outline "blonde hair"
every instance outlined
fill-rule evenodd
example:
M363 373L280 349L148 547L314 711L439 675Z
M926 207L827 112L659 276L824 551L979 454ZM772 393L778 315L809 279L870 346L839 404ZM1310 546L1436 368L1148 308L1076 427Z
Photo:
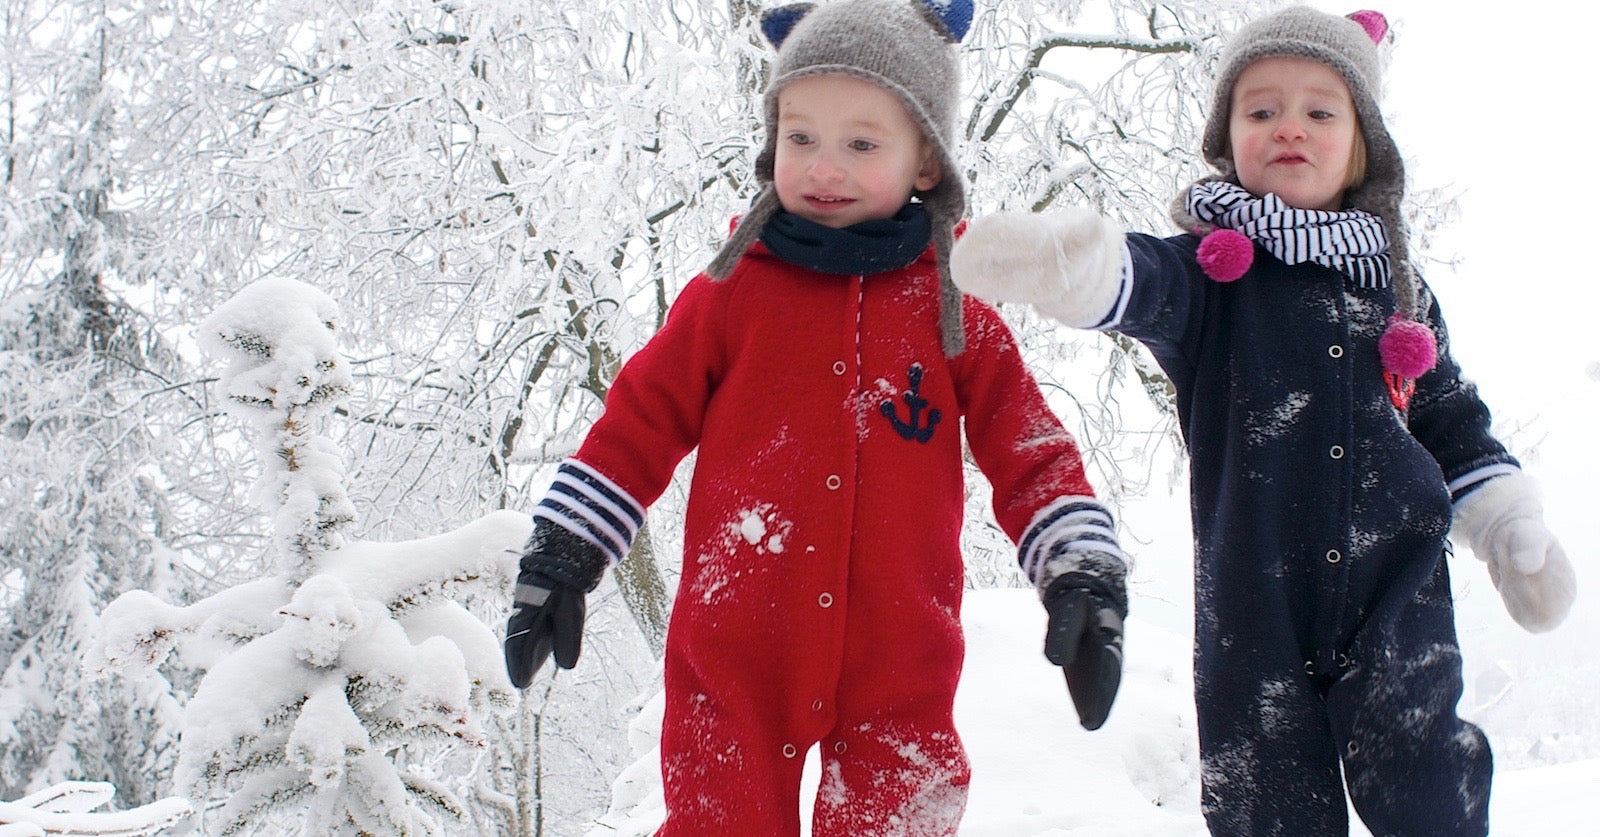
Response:
M1348 163L1348 168L1344 186L1346 191L1359 187L1365 181L1367 164L1367 150L1364 131L1358 121Z

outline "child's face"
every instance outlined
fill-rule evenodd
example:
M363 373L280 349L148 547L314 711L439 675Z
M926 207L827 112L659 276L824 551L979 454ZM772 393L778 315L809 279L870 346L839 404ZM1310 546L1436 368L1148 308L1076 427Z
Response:
M800 78L786 85L779 93L774 185L784 210L830 228L841 228L864 221L890 217L904 207L913 191L927 190L938 184L941 174L938 159L897 96L865 80L839 73Z
M1290 57L1272 57L1253 62L1239 75L1234 88L1230 112L1229 140L1232 157L1241 186L1258 196L1271 192L1292 206L1303 209L1338 210L1341 206L1360 123L1348 88L1336 71L1315 60Z

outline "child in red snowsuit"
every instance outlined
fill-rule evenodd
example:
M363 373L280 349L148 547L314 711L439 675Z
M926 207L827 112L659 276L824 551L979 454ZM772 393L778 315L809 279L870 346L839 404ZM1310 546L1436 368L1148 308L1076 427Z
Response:
M959 619L963 572L958 543L964 509L961 422L974 458L994 486L994 512L1051 614L1047 653L1065 670L1084 725L1103 723L1119 681L1125 570L1108 511L1094 499L1077 450L1026 371L1010 332L992 308L955 292L945 265L965 197L950 151L957 85L953 47L970 22L971 4L912 0L839 0L769 13L762 28L780 50L766 97L767 143L756 164L764 189L710 268L684 288L661 331L625 365L609 392L604 412L535 512L505 646L512 682L524 687L551 651L562 668L576 663L585 594L624 555L648 505L666 488L677 462L699 447L686 515L683 571L667 636L662 766L667 816L662 835L798 835L798 795L805 753L819 744L823 777L812 817L814 835L954 834L964 806L970 772L951 715L964 650Z

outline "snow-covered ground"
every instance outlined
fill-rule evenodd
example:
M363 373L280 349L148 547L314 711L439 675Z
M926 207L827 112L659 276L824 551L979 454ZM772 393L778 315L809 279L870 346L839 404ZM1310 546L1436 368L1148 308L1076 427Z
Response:
M969 642L967 669L958 698L957 720L972 757L974 777L962 837L1066 837L1070 835L1205 835L1198 807L1198 767L1191 699L1189 638L1136 618L1129 620L1126 675L1119 700L1106 726L1093 734L1078 727L1059 672L1044 663L1030 638L1043 634L1043 614L1028 591L992 590L971 592L964 610ZM1600 758L1561 764L1498 770L1491 807L1492 831L1497 837L1592 833L1596 791L1600 791ZM1575 683L1567 692L1545 692L1552 702L1584 699ZM1469 711L1471 689L1462 711L1485 726L1494 740L1493 724ZM1366 834L1356 824L1351 833Z
M1030 590L969 591L963 611L969 653L956 706L957 723L973 764L973 782L960 837L1184 837L1207 834L1199 810L1199 783L1188 636L1135 617L1127 628L1127 667L1119 699L1106 726L1091 734L1078 725L1059 670L1045 662L1039 649L1045 618ZM1600 757L1517 768L1527 753L1501 753L1491 808L1492 833L1499 837L1539 837L1592 833L1600 778ZM1596 680L1592 672L1580 681L1568 670L1540 685L1492 678L1494 694L1484 695L1471 684L1500 669L1491 649L1466 646L1469 687L1462 712L1485 727L1493 741L1501 731L1520 743L1539 718L1563 717L1583 727L1543 728L1543 739L1576 738L1593 745L1599 723L1584 712L1562 713L1583 707ZM640 758L618 781L617 807L590 831L590 837L648 834L663 815L654 743L662 705L658 695L641 713L632 730ZM1475 701L1505 699L1530 686L1546 710L1505 714L1471 711ZM1569 625L1551 636L1508 641L1561 646L1576 639ZM1353 817L1352 835L1367 835Z

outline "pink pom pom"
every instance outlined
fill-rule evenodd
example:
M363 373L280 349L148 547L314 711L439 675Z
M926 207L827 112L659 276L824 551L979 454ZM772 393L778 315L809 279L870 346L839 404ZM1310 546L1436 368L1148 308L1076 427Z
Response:
M1437 359L1437 340L1432 330L1427 325L1396 314L1390 318L1388 326L1379 340L1380 358L1385 369L1405 379L1416 379L1434 367Z
M1388 30L1388 24L1384 15L1379 12L1371 10L1362 10L1351 13L1347 17L1361 25L1371 40L1376 44L1381 44Z
M1244 235L1232 229L1217 229L1205 236L1198 247L1196 258L1203 271L1212 279L1221 282L1231 282L1243 276L1249 269L1253 261L1254 249L1253 243Z

